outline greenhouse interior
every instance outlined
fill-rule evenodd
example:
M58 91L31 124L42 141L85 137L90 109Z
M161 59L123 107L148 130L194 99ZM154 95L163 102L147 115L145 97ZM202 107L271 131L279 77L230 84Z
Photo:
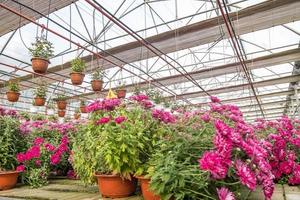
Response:
M300 16L300 0L0 0L0 200L99 200L106 199L143 200L300 200Z

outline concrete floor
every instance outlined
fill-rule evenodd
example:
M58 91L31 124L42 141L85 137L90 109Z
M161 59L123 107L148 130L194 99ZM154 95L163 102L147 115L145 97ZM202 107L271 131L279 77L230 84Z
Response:
M77 180L58 179L56 180L52 180L49 185L36 189L32 189L27 186L19 186L11 190L0 191L0 200L21 200L25 199L46 200L103 200L98 190L97 186L84 187L81 182ZM292 187L285 185L276 185L276 188L272 200L300 200L300 187ZM264 200L261 190L256 191L251 193L249 200ZM142 197L138 196L133 196L128 198L124 198L121 200L142 200Z

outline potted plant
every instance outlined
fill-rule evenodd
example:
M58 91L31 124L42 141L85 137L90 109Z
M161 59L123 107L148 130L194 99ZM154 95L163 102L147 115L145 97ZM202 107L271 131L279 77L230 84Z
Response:
M91 83L93 91L98 92L102 90L103 86L103 81L104 71L101 69L96 69L94 73L92 75L92 79Z
M135 191L136 182L132 175L138 168L140 161L139 153L137 146L143 145L139 141L138 137L144 128L144 123L140 121L143 111L138 108L133 108L132 110L119 106L122 102L118 99L104 99L106 100L93 102L89 106L89 110L91 110L91 121L86 125L76 134L73 146L74 169L81 179L85 182L90 183L94 181L94 175L97 179L99 189L103 197L116 198L126 197L132 195ZM105 105L100 107L99 105Z
M57 106L59 110L65 110L67 106L67 100L66 102L67 97L63 94L59 94L56 99Z
M81 114L80 116L80 109L77 108L75 111L74 115L74 119L76 119L76 120L80 118Z
M23 150L25 142L24 142L22 137L19 131L19 119L9 116L0 116L0 126L1 130L0 139L0 191L13 188L16 185L18 176L22 168L18 168L17 165L16 154Z
M42 74L46 73L49 63L49 59L52 55L53 57L53 46L51 42L47 41L47 40L43 35L42 37L38 37L36 40L36 42L32 43L32 46L29 50L32 57L31 61L32 63L32 68L34 72Z
M118 84L118 86L116 90L117 96L119 98L125 98L126 96L125 82L123 82L119 81Z
M85 69L85 61L78 57L71 61L71 65L72 73L70 74L71 78L71 81L73 85L81 85L84 79L85 74L83 72Z
M43 85L40 85L35 91L34 105L37 106L44 106L45 104L46 99L47 87Z
M65 110L58 110L58 116L60 117L64 117L66 112Z
M12 80L8 82L8 91L6 93L8 101L13 102L17 102L19 98L20 95L19 90L20 92L20 87L18 81L12 81Z
M86 113L87 112L86 109L86 105L85 101L81 100L80 103L80 109L81 113Z

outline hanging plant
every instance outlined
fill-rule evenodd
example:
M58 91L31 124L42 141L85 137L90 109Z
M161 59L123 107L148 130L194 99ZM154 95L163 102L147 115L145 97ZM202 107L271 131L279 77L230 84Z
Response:
M47 90L46 86L42 85L40 85L35 91L34 105L37 106L43 106L45 105L46 97Z
M36 42L32 43L32 47L28 49L32 57L31 61L32 63L32 68L34 72L42 74L46 73L49 63L49 59L52 55L53 57L53 44L47 40L44 36L40 36L42 37L37 37Z
M102 90L103 86L103 79L105 72L101 69L97 69L92 75L92 80L91 82L93 91L98 92Z
M64 117L66 112L65 110L58 110L58 116L60 117Z
M85 101L81 100L83 101L80 101L80 109L81 113L86 113L87 112L86 109L86 105Z
M80 118L81 114L80 116L80 110L77 108L75 111L74 115L74 119L76 119L76 120Z
M125 98L126 96L126 92L127 90L125 88L125 82L123 82L119 81L118 86L116 90L117 96L119 98Z
M8 91L6 93L8 101L13 102L17 102L19 98L20 94L19 92L20 90L19 82L15 80L13 81L9 81L8 84Z
M63 110L65 110L67 106L67 102L66 100L67 98L68 97L63 94L59 94L56 99L56 101L58 109Z
M70 74L71 78L71 81L73 85L81 85L84 79L85 74L83 72L85 69L85 61L78 57L71 61L71 65L72 73Z

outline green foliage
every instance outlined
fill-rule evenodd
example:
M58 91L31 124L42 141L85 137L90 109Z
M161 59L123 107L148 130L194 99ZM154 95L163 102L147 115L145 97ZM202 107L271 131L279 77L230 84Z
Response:
M39 168L34 168L29 171L25 171L22 178L23 178L23 181L30 185L33 188L38 188L48 184L48 180L49 168L48 166L43 166Z
M124 81L118 81L117 88L117 90L121 90L126 88L125 87L126 82Z
M85 106L86 104L86 102L82 100L80 102L80 106Z
M41 37L37 37L36 42L34 43L32 43L32 47L30 48L29 49L31 56L33 57L46 59L48 60L52 55L53 57L53 44L51 42L47 41L45 37L43 36Z
M164 102L164 98L161 93L162 92L157 91L159 90L152 89L150 89L146 91L147 96L156 104L159 104Z
M76 58L71 61L71 67L72 71L78 73L82 73L85 69L85 61L83 60L79 57Z
M19 82L17 81L9 81L8 84L8 90L14 92L19 92L20 90Z
M104 72L101 68L97 68L92 74L92 80L102 80L105 74L105 70Z
M46 96L47 91L47 87L45 85L41 85L37 88L36 88L35 92L35 96L41 98L45 98Z
M56 99L54 100L59 101L65 101L67 98L67 96L63 94L58 94Z
M213 125L206 124L204 128L200 128L203 124L199 117L196 117L187 121L183 121L177 124L174 128L171 135L164 140L161 140L160 145L160 149L158 150L150 161L151 168L148 170L151 181L150 188L156 193L160 195L162 200L168 200L172 197L177 200L190 199L216 199L210 194L208 186L210 180L208 172L200 171L198 165L198 159L205 150L212 148L212 138L214 131Z
M16 155L17 153L22 151L26 148L26 144L23 140L23 136L20 134L19 127L19 123L18 119L10 117L11 116L0 116L0 171L4 170L14 170L17 165Z

